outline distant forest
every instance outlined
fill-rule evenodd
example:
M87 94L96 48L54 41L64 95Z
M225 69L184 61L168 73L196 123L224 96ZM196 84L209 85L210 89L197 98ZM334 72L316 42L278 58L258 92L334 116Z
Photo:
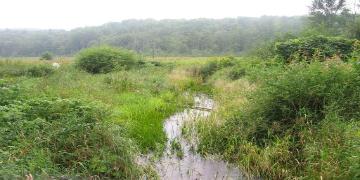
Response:
M251 18L245 17L222 19L217 20L213 19L177 20L128 20L117 23L110 23L95 27L91 27L79 28L68 31L62 30L14 30L4 29L0 30L0 56L4 57L13 56L38 56L46 52L50 52L54 54L63 56L72 55L84 48L96 45L106 44L131 49L146 55L164 56L187 55L198 56L240 54L267 41L275 39L281 34L288 33L296 34L302 31L306 23L306 17L273 17L265 16L258 18Z

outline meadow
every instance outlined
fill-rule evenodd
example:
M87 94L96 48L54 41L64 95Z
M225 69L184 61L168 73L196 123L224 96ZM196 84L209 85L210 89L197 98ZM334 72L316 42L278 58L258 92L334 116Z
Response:
M146 174L146 170L135 164L136 156L150 152L162 152L166 139L163 130L163 121L170 115L191 105L192 100L184 96L185 92L195 93L196 89L201 89L200 81L185 70L193 63L177 61L168 62L160 60L155 62L146 60L141 66L128 70L122 70L105 74L98 74L94 75L80 70L75 67L72 58L50 61L42 61L31 58L0 59L1 95L1 149L1 164L0 173L3 178L21 178L28 173L36 177L85 176L95 176L113 178L129 178L136 179ZM51 64L55 62L62 66L58 69L53 68ZM198 60L193 60L194 64L198 64Z
M187 129L193 128L197 131L189 136L197 141L195 152L199 153L205 157L215 155L219 156L224 160L237 166L249 178L259 177L269 179L355 179L360 177L360 135L359 131L360 105L360 67L358 63L359 50L343 51L345 56L336 56L339 51L326 48L325 57L320 52L293 54L285 59L278 57L265 59L251 56L233 57L142 57L124 50L117 54L118 50L108 47L86 49L74 58L60 58L50 61L24 58L0 60L0 146L0 175L2 179L21 179L30 174L37 179L62 178L137 179L141 178L158 179L158 175L152 167L137 163L137 157L151 153L161 157L167 140L163 128L164 120L174 114L192 106L194 95L199 93L206 94L215 100L216 105L210 118L185 124L183 135L187 135ZM347 41L351 46L341 46L341 48L358 48L358 41ZM298 53L297 47L302 45L286 42L280 46L290 45ZM104 63L104 57L122 61L111 61ZM54 62L60 63L60 68L51 67ZM94 61L87 57L96 57ZM309 41L306 39L293 42Z

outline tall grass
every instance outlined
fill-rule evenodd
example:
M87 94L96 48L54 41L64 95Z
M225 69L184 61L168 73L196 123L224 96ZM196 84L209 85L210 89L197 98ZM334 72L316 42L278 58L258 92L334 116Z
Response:
M295 64L290 66L270 65L265 62L255 66L255 72L253 62L246 62L251 66L239 61L237 65L246 68L246 75L237 80L225 80L226 74L231 68L218 71L208 80L215 88L215 97L221 105L210 122L201 121L197 126L200 139L199 150L202 154L213 153L222 155L224 159L239 165L246 171L252 175L275 179L294 178L314 179L321 178L357 179L359 175L359 129L360 89L358 70L350 64L344 63L327 63Z

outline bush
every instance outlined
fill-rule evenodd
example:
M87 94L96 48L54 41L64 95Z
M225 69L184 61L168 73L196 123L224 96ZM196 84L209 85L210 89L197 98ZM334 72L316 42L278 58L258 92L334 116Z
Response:
M230 56L229 57L225 57L220 59L221 60L213 60L209 62L202 67L201 66L200 72L200 76L201 76L203 80L205 80L212 75L217 71L223 68L234 66L236 64L236 60L234 57Z
M344 61L350 60L353 49L353 45L355 40L346 39L342 38L334 38L319 36L314 36L312 37L300 38L296 39L292 39L284 42L280 42L276 43L275 47L275 51L279 58L283 61L287 63L294 61L305 61L309 62L313 60L317 60L324 61L331 58L337 57Z
M200 70L200 74L203 79L204 80L209 77L213 74L218 70L219 70L219 66L217 61L210 61L210 62L203 66Z
M232 79L230 80L235 80L239 79L244 76L246 75L246 70L243 68L238 67L231 69L228 75L228 78Z
M127 50L111 47L105 46L100 47L96 47L85 49L78 53L76 57L76 66L85 71L89 73L95 74L100 73L108 73L117 69L127 69L131 67L135 64L136 55L132 52Z
M42 54L40 58L40 60L52 60L53 58L53 54L49 52L46 52Z
M218 59L218 64L219 68L223 68L230 67L234 66L236 63L236 58L232 56L226 56L228 57L224 57L219 60Z
M263 124L257 130L258 140L268 135L270 129L274 135L284 134L289 129L296 128L296 123L300 119L310 124L316 124L322 121L325 117L328 111L336 111L338 115L346 119L360 119L360 112L357 110L360 109L360 79L354 68L338 65L330 65L327 67L319 63L308 65L298 65L281 75L267 82L264 87L259 89L254 96L251 107L253 108L249 114L255 116L250 118L260 118ZM275 125L279 128L274 129L270 128Z
M131 152L131 146L124 136L121 127L106 123L105 121L109 114L104 108L92 103L84 103L78 100L62 99L53 99L41 98L37 99L19 101L4 106L0 106L0 147L1 145L0 158L1 166L0 171L1 177L8 176L23 175L26 173L30 173L36 176L43 174L54 176L71 176L79 175L83 177L96 175L102 178L107 178L122 179L136 176L136 170Z
M54 68L48 65L37 65L39 66L34 66L27 69L26 74L27 75L33 77L41 77L48 76L54 73L55 72Z

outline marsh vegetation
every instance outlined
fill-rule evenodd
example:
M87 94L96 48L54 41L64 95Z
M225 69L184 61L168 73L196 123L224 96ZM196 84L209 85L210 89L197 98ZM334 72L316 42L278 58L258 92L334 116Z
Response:
M47 49L35 49L24 39L24 46L17 46L19 39L11 40L17 31L0 31L0 38L8 37L13 43L0 43L0 55L9 57L0 58L0 179L23 179L29 174L35 179L250 179L360 179L360 64L359 15L350 13L342 3L346 1L322 1L314 0L309 17L281 18L269 17L220 20L162 21L126 21L95 28L87 28L65 32L48 32L55 42ZM208 55L208 57L155 57L156 53L162 55ZM169 23L176 25L174 31L169 31ZM45 32L30 32L26 37ZM74 44L72 38L85 40ZM70 38L65 41L56 41L61 37ZM262 38L254 40L253 32ZM10 57L23 55L40 57ZM92 39L84 35L88 31ZM162 37L155 42L156 37Z

